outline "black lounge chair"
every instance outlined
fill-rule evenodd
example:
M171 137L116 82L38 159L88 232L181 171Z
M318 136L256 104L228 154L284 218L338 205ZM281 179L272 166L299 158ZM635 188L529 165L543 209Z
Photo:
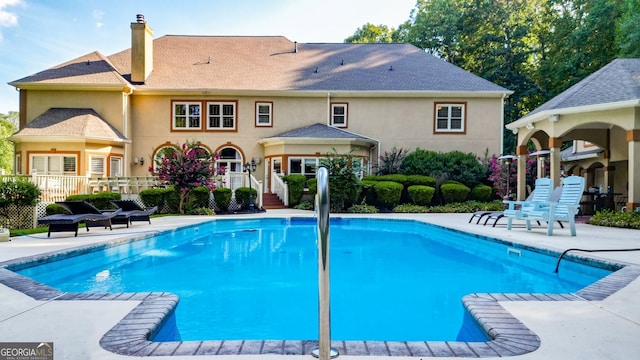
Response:
M150 223L150 215L154 214L157 210L157 206L146 208L140 206L137 202L130 200L118 200L116 201L111 201L117 208L121 210L121 213L114 217L111 221L115 224L126 224L127 226L134 221L146 221Z
M112 229L111 219L117 215L123 210L117 209L114 211L101 211L91 204L84 201L66 201L62 202L55 202L69 212L69 214L56 214L44 217L38 220L41 223L48 225L48 238L52 232L63 232L68 231L75 232L75 236L77 236L80 223L84 223L88 232L90 227L103 226L106 228Z
M468 222L469 223L471 223L473 219L477 217L478 218L476 222L476 224L480 224L479 223L483 217L488 215L492 213L492 211L481 210L479 211L474 212Z

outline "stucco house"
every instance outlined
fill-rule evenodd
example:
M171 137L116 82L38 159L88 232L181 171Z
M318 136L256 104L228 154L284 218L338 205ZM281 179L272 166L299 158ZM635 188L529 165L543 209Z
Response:
M527 145L531 140L536 147L536 152L545 156L550 163L550 176L556 185L560 184L561 176L572 174L585 176L587 187L619 195L618 198L626 199L626 210L630 211L640 206L640 122L640 59L616 59L520 119L507 125L507 128L518 134L517 146L518 166L518 199L525 199L525 159L529 154ZM562 151L562 144L570 141L571 146Z
M510 91L430 55L409 44L298 43L279 36L163 36L153 40L153 32L141 14L131 25L131 48L108 56L96 51L10 83L20 92L20 130L12 136L16 151L16 168L17 173L65 174L97 176L140 176L148 173L148 167L164 146L197 139L207 150L221 154L219 165L232 172L242 172L242 165L253 158L259 165L254 175L265 184L264 191L269 193L271 176L277 173L313 175L320 157L335 148L340 153L352 152L360 158L367 172L373 172L380 152L396 147L413 150L418 147L432 150L498 154L502 153L503 103Z

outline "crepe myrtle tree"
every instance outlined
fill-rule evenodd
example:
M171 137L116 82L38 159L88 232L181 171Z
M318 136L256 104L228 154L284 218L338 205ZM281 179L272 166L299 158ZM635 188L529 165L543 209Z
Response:
M217 173L215 162L219 158L219 154L215 153L211 153L201 146L201 143L197 141L187 141L187 142L164 148L162 155L155 158L155 167L150 167L149 171L155 173L163 184L174 187L179 194L179 210L181 214L185 213L185 201L189 193L194 187L205 186L211 190L215 189Z

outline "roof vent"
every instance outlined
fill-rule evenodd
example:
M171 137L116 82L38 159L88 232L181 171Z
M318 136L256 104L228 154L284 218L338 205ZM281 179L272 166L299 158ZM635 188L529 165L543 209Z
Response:
M298 52L297 41L294 41L294 53L297 53Z
M146 22L143 14L138 14L137 13L136 18L137 23L144 23Z

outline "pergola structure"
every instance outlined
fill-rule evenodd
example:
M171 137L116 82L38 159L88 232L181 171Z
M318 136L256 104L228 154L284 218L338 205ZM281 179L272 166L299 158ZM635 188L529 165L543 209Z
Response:
M631 211L640 206L640 133L640 59L617 59L539 107L524 117L505 126L518 135L516 152L517 160L517 199L526 199L526 157L530 155L528 145L530 141L535 145L536 151L549 159L549 174L543 174L543 166L538 166L538 176L548 176L553 180L554 186L559 186L562 176L571 174L585 176L587 187L600 187L627 196L626 210ZM569 141L573 142L573 156L560 157L563 144Z

